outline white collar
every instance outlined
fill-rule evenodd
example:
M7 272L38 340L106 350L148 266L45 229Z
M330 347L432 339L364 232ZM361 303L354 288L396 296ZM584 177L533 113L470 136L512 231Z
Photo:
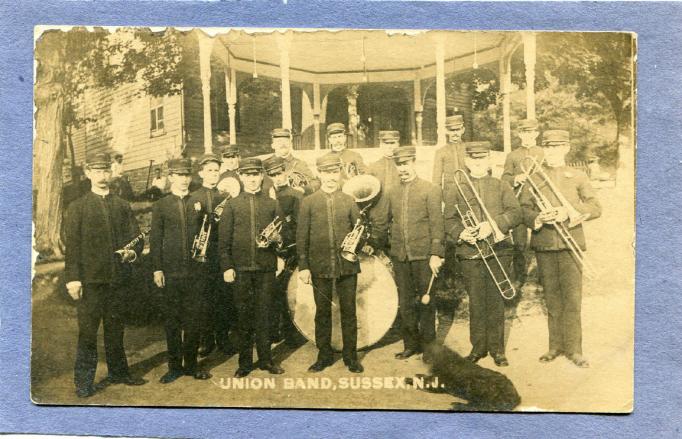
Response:
M93 185L91 187L91 191L96 195L103 197L109 195L110 191L108 187L105 189L100 189L97 187Z
M176 188L172 187L171 188L171 193L174 195L179 196L177 197L182 198L186 197L189 193L189 191L188 190L183 192L178 191Z
M319 189L326 193L328 194L332 194L338 190L339 189L338 184L337 186L334 190L330 190L326 188L323 186Z

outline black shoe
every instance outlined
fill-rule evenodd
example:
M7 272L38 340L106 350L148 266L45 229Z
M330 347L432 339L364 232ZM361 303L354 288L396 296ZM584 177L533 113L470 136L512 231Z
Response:
M465 359L473 363L477 363L480 359L485 358L487 355L487 353L480 354L478 353L471 352Z
M282 374L286 371L278 365L277 365L271 362L269 363L259 365L259 369L268 371L271 374Z
M411 349L405 349L405 350L396 354L395 353L395 358L401 360L406 359L410 357L419 353L417 350Z
M174 370L170 370L160 378L159 382L162 384L167 384L172 382L184 375L184 371Z
M197 371L192 375L194 379L201 380L207 380L211 378L212 376L209 372L205 371Z
M320 372L327 368L327 367L331 366L332 362L330 361L321 360L317 360L314 364L309 367L308 370L310 372Z
M422 357L422 361L427 364L431 364L433 363L433 359L431 355L427 353L424 353Z
M509 363L505 355L500 353L496 354L492 354L492 356L494 360L495 365L496 365L500 367L505 367L509 365Z
M561 352L560 352L556 350L549 350L549 351L542 355L539 359L540 362L550 362L554 360L559 356L561 355Z
M350 372L355 373L362 373L364 370L363 366L361 365L359 361L355 360L356 361L352 361L348 364L348 368Z
M124 384L130 386L138 386L146 384L148 381L140 377L133 377L128 375L121 377L109 377L108 381L112 384Z
M198 353L199 357L205 357L209 355L215 350L216 346L215 342L208 342L208 343L204 345L199 348Z
M270 340L271 344L275 344L279 343L284 340L284 337L280 332L273 334L270 336Z
M95 390L93 386L89 386L85 388L78 388L76 389L76 393L77 397L82 398L87 398L92 396L95 392Z
M248 368L239 367L235 373L235 375L233 375L237 378L240 378L248 376L251 372L252 370Z

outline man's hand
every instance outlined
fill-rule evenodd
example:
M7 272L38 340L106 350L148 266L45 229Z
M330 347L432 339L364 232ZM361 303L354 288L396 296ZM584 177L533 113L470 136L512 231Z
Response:
M525 181L527 177L525 173L521 173L523 174L515 175L513 183L514 187L518 186L523 182Z
M280 277L279 276L283 271L285 267L286 263L284 259L278 256L277 259L276 277Z
M80 300L82 297L82 285L80 281L71 281L73 282L68 282L66 285L68 293L74 301L75 300Z
M556 209L556 216L555 221L560 222L560 223L565 221L568 220L568 213L567 209L563 206L558 206Z
M301 270L299 273L299 278L302 282L306 284L310 284L311 282L311 274L310 270L306 269L305 270Z
M367 244L363 246L362 251L364 253L371 256L372 255L374 254L374 250L372 246Z
M477 229L473 228L465 228L460 234L459 239L472 245L476 244L476 237L478 233Z
M229 269L224 272L224 273L223 277L225 282L228 283L232 283L235 281L236 277L236 273L234 269Z
M165 277L163 271L155 271L154 274L154 282L158 288L164 288L165 286Z
M443 265L444 259L436 255L431 255L430 259L429 260L429 266L434 276L437 277L440 269Z
M478 240L482 240L486 238L492 234L492 227L490 223L486 221L484 221L479 224L478 232L476 237Z
M134 262L137 258L137 253L133 250L124 250L122 254L122 262L125 263L130 263Z

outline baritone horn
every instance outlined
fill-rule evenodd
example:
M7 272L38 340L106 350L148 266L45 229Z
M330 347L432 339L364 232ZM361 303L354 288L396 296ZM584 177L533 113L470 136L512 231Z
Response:
M350 262L356 262L358 258L357 253L361 243L369 238L371 225L367 215L368 210L372 207L374 200L381 189L381 183L377 178L368 174L363 175L357 175L349 179L343 186L343 192L353 197L358 206L361 207L360 214L351 232L347 234L342 243L341 248L341 257Z
M508 235L503 234L483 203L481 198L468 175L464 170L459 169L455 172L454 181L460 196L464 201L467 210L463 212L459 205L454 205L457 211L465 228L476 230L480 228L481 221L476 215L464 189L463 184L469 187L469 191L473 194L473 198L480 207L483 216L483 220L489 223L492 229L492 243L489 237L475 241L474 245L479 255L483 261L499 292L505 300L511 300L516 296L516 291L503 265L499 259L493 248L494 244L502 241L508 237ZM457 177L457 173L461 173L464 182L461 184Z
M555 228L560 237L579 265L585 272L588 277L593 277L595 273L594 267L589 263L584 252L570 232L570 229L578 225L588 218L590 214L582 214L575 209L555 185L533 157L527 157L521 164L523 172L526 172L526 162L530 162L530 166L535 169L532 175L537 175L540 180L539 184L530 175L527 179L527 186L531 194L536 205L540 211L556 211L558 207L562 207L566 209L568 217L568 223L555 221L551 223ZM559 202L559 206L554 206L546 195L542 193L541 186L546 186Z

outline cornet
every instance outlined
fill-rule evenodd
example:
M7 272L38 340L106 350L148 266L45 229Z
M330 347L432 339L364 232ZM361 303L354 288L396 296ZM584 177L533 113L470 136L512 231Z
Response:
M528 161L535 170L532 175L537 175L541 181L539 185L530 175L527 179L528 184L527 186L533 198L536 205L540 211L550 211L555 210L559 207L565 208L568 215L568 224L556 221L551 223L555 228L560 237L578 263L583 269L588 277L592 277L595 273L594 269L586 258L586 256L571 233L569 229L576 226L589 217L589 214L582 214L575 209L565 197L556 187L547 174L541 167L533 157L527 157L522 163L523 172L527 172L525 164ZM546 186L559 202L560 206L554 206L542 191L540 185Z
M150 231L146 231L141 233L132 240L122 248L113 252L121 259L119 260L123 261L124 255L134 247L142 240L143 240ZM137 258L137 254L135 251L134 254L135 256L130 260L126 262L133 263Z
M516 291L502 264L494 250L493 245L506 239L508 235L503 234L483 203L471 180L466 172L459 168L455 173L454 180L457 189L466 206L466 212L463 212L458 205L454 205L457 211L465 228L479 230L481 221L476 216L469 201L462 185L458 180L457 174L461 173L465 183L469 188L475 200L479 205L485 221L490 224L492 231L492 244L488 238L477 240L474 245L479 255L483 261L499 292L504 299L510 300L515 297ZM493 261L488 261L491 257L494 261L494 265L491 265ZM497 275L501 273L501 278Z
M358 258L357 252L361 242L369 238L369 222L366 214L368 209L372 208L372 202L381 190L381 182L375 177L367 174L354 176L346 182L343 187L343 192L352 196L357 205L365 204L360 212L360 216L356 222L351 232L346 235L341 245L341 257L350 262L356 262Z
M273 242L278 247L282 247L282 240L280 232L281 232L283 221L279 220L279 216L276 216L271 223L266 226L263 230L256 238L256 244L258 248L265 248L269 247Z
M201 263L205 263L207 259L206 254L209 242L210 235L212 230L213 224L219 222L221 215L226 203L231 197L229 196L216 206L213 212L204 215L201 227L194 239L192 247L192 259Z
M357 219L356 223L351 232L346 235L341 245L341 257L350 262L356 262L358 258L357 254L357 250L361 241L365 240L367 238L366 234L367 228L362 217Z

